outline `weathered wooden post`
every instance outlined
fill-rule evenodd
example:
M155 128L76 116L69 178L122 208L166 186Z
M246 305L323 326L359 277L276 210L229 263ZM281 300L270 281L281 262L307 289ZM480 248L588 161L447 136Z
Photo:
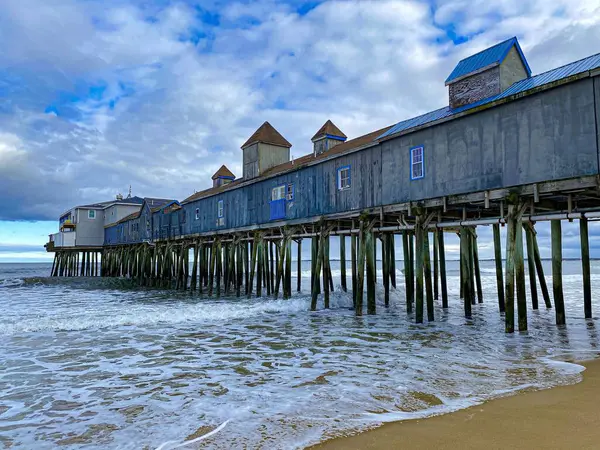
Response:
M459 231L460 241L461 265L460 263L461 271L461 282L463 298L465 317L470 319L472 316L471 303L472 287L472 277L470 269L470 265L472 261L471 256L471 250L470 245L471 241L470 232L468 228L461 226Z
M311 257L311 291L315 287L316 265L318 256L319 242L319 236L312 236ZM318 287L316 291L319 291ZM319 284L320 286L320 281Z
M389 235L387 234L381 234L382 252L382 269L383 275L384 297L384 303L386 308L389 307L390 299L390 260Z
M434 321L434 302L432 284L432 279L429 240L429 232L425 229L423 235L424 243L423 241L424 264L424 274L425 282L426 298L428 321L430 322Z
M346 252L345 239L345 235L339 235L340 249L340 259L341 281L341 285L343 292L347 292L346 268Z
M274 293L276 299L279 294L279 290L283 281L283 293L285 299L286 291L286 287L284 277L285 264L286 244L286 237L285 234L279 245L278 250L276 276L275 290Z
M250 274L248 283L249 285L247 289L247 293L248 297L251 297L253 289L252 287L254 282L255 271L257 259L257 236L255 233L254 239L251 243L251 253L250 270Z
M297 292L301 292L302 268L301 270L302 254L302 248L301 250L302 239L300 238L301 239L297 239Z
M266 293L268 297L272 294L271 283L271 278L269 262L269 241L263 241L262 248L263 246L263 262L264 284L266 288Z
M215 238L213 240L210 252L210 264L208 276L209 280L208 281L208 296L212 296L213 292L214 280L215 271L217 262L216 258L217 248L217 242Z
M522 232L522 225L520 221L518 221L516 227L515 251L514 255L515 263L515 271L517 294L518 326L519 331L527 331L527 317L526 294L525 277Z
M390 250L389 256L390 268L390 281L393 288L396 289L397 285L396 278L396 268L395 245L395 234L390 232L389 237L389 243L388 243Z
M80 270L80 276L82 277L84 276L85 264L85 252L82 252L82 256Z
M561 220L551 220L551 227L552 253L552 266L553 288L554 300L555 304L556 320L556 325L563 325L566 323L563 292L562 273L562 241Z
M354 233L351 236L351 260L352 282L352 292L353 306L355 310L356 308L357 283L357 237Z
M411 313L412 309L413 299L411 294L410 269L410 261L409 240L407 231L402 231L403 251L404 275L405 283L405 287L406 303L407 313Z
M530 290L532 305L532 309L537 310L539 306L538 303L538 296L536 280L535 264L534 255L532 235L528 230L527 226L523 223L523 229L525 233L527 253L527 260L528 270L530 285Z
M478 303L483 303L483 293L481 275L480 264L478 250L477 237L476 230L477 229L473 228L471 233L472 237L473 257L473 262L475 273L475 277L477 292L477 297Z
M542 263L536 236L537 234L534 227L532 223L526 223L525 226L528 233L531 237L533 248L534 261L542 295L544 299L545 305L547 308L551 308L552 306L550 299L549 292L544 274Z
M286 253L285 276L285 283L284 285L287 292L287 298L291 298L292 294L291 268L292 266L292 253L291 251L292 241L290 237L288 237L286 245ZM329 257L329 253L327 256Z
M505 310L505 302L504 289L503 272L501 250L500 225L497 223L493 225L494 256L495 261L496 275L496 279L498 298L498 304L500 313L503 313Z
M257 236L255 240L255 245L257 249L256 254L257 265L256 278L257 278L256 285L256 296L261 298L262 294L262 290L263 282L262 284L263 266L263 259L264 261L263 253L263 249L262 240L261 236Z
M360 224L358 240L359 250L358 248L357 265L356 290L355 312L356 316L362 316L363 314L364 279L366 253L367 253L365 236L367 227L365 220L361 220Z
M376 244L371 227L365 234L367 281L367 314L371 315L376 313L375 281L376 277L376 249L375 251Z
M197 286L198 267L199 247L197 243L193 245L193 264L191 276L190 289L194 291L196 290Z
M329 235L322 232L320 246L324 247L323 248L322 256L323 258L322 264L323 270L323 281L324 303L324 307L329 310L330 304L330 282L329 259L329 243L330 239Z
M447 289L446 268L445 251L444 240L444 229L439 229L437 233L438 246L439 260L439 267L440 279L442 298L442 308L448 308L448 298Z
M410 293L411 302L414 303L415 301L415 251L414 244L415 236L415 232L413 231L408 233L409 262L409 272L410 276L409 277Z
M416 218L415 231L415 248L416 282L415 309L416 323L423 323L424 303L424 232L422 224L422 217L418 215Z
M315 249L318 245L318 251L315 259L311 263L313 275L313 282L311 296L311 311L315 311L317 306L317 301L319 292L320 278L320 274L322 266L324 247L322 241L317 244L313 240L313 254Z
M438 281L439 277L439 249L438 251L439 244L437 236L439 232L437 229L433 231L433 283L434 299L437 300L439 299Z
M270 262L269 267L270 273L271 292L272 294L275 290L275 262L273 250L274 249L274 245L273 241L269 241L269 254Z
M582 265L583 286L584 302L584 312L585 318L592 318L591 290L590 269L589 239L588 236L588 219L582 216L579 222L580 228L581 259Z
M505 312L505 332L510 333L514 332L514 314L515 292L515 258L516 238L517 224L515 206L513 205L508 205L507 226L506 261Z

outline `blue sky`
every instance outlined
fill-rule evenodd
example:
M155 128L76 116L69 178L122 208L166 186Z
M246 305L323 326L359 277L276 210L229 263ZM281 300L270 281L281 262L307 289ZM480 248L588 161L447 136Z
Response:
M225 162L236 175L241 175L241 144L267 119L293 144L292 153L296 157L311 152L310 136L329 118L351 138L448 104L445 79L459 59L516 34L535 74L597 52L600 39L600 7L597 0L495 0L312 1L132 0L3 0L0 18L0 196L0 261L46 257L40 246L55 228L58 215L71 206L108 199L132 186L134 195L181 198L209 186L211 174Z

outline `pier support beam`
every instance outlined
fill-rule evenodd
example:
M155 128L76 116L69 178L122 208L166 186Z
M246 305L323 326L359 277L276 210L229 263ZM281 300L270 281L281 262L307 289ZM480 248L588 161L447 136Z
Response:
M344 292L347 292L347 288L346 265L346 239L344 235L339 236L340 254L340 260L341 282L341 287Z
M537 235L534 226L530 223L526 223L525 226L531 238L533 247L534 262L536 269L538 279L544 300L546 308L552 308L552 306L546 281L543 268L540 254L537 239Z
M424 232L422 224L422 217L418 216L417 215L415 227L415 260L416 282L415 309L415 319L416 323L423 323L424 303Z
M430 322L434 321L434 302L432 280L431 262L430 255L429 236L429 232L425 230L423 236L424 240L423 244L424 266L425 289L426 293L426 300L428 321Z
M505 333L514 333L514 315L515 293L515 256L517 224L515 206L513 205L509 205L507 219L507 232L506 255L506 276L505 299Z
M404 271L405 288L406 304L407 314L412 312L413 299L411 289L411 281L410 260L409 239L407 230L402 232L403 254Z
M515 271L516 283L517 297L518 327L519 331L526 331L528 327L527 322L526 288L525 283L524 257L523 254L523 240L522 235L523 233L521 221L518 221L516 227L515 251L514 255L515 263Z
M529 277L530 281L530 291L532 307L533 310L537 310L539 306L538 303L538 296L536 278L535 260L534 255L532 234L529 232L528 228L523 223L523 229L525 232L527 252L528 272Z
M352 283L352 292L353 306L355 310L356 308L357 284L357 236L352 234L351 239L351 261Z
M384 303L386 308L389 307L390 295L390 255L389 238L389 234L381 234L382 252L382 271L383 275L384 297Z
M591 290L590 269L590 256L589 249L588 226L588 218L582 217L579 224L580 226L581 260L582 264L583 288L584 304L584 312L585 318L592 318Z
M460 236L461 272L461 282L463 298L465 318L472 318L472 305L474 298L472 267L472 261L471 244L472 240L470 230L466 227L460 227L459 236Z
M551 227L552 253L552 265L553 287L554 300L555 304L556 320L556 325L563 325L566 323L563 292L562 273L562 239L561 220L551 220Z
M437 233L438 246L439 258L439 266L440 280L442 299L442 307L446 309L448 306L448 295L447 288L446 267L445 250L444 237L444 230L440 229Z

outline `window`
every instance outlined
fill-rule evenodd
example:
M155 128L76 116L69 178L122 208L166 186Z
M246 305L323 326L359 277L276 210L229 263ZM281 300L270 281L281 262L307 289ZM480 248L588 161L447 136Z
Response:
M146 220L146 230L149 231L150 229L150 221L148 220Z
M342 190L349 189L351 185L351 173L350 166L346 166L338 169L337 172L337 184L338 190Z
M195 211L195 220L199 220L199 208L196 208Z
M94 210L88 210L88 219L95 219L96 217L96 211Z
M294 199L294 187L293 183L291 183L287 185L286 199L289 201L293 201Z
M218 216L219 218L223 218L224 216L224 207L223 200L219 200L218 203Z
M419 179L424 177L424 149L421 145L420 147L416 147L411 149L411 180Z
M272 193L271 200L274 201L285 199L286 186L282 185L280 186L275 187L272 189Z

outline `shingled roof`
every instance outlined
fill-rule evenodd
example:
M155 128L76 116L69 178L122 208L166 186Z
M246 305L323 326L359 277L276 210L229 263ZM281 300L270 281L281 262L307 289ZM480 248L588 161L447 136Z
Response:
M214 180L220 177L231 178L235 179L235 175L224 165L222 165L215 173L212 177L213 181Z
M290 148L292 145L266 120L252 135L241 147L243 149L257 142L275 145Z
M346 139L347 137L331 120L327 120L327 121L312 138L311 140L314 141L321 137L329 135L331 136L340 137Z

